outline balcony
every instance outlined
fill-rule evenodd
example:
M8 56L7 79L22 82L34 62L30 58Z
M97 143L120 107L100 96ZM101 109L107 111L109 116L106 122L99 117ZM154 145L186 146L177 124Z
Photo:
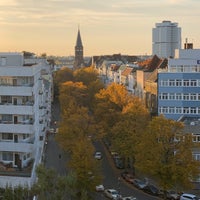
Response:
M2 121L0 121L0 128L1 132L5 132L18 133L26 133L24 134L28 133L32 134L34 132L34 128L33 123L19 123L15 124L11 121L6 121L8 122Z
M0 162L0 176L6 176L23 177L31 177L33 165L34 164L34 160L30 160L30 161L27 166L21 169L20 169L17 167L13 167L12 161L11 163L6 163Z
M33 115L33 106L31 105L22 105L6 104L0 104L0 113L9 114L27 115Z
M20 142L16 143L12 141L8 142L10 141L6 141L0 140L0 151L4 151L7 150L5 151L16 152L24 152L29 153L27 152L31 153L33 151L34 145L33 143L28 143Z
M16 96L32 96L32 91L33 87L23 86L3 86L1 85L0 87L1 95Z

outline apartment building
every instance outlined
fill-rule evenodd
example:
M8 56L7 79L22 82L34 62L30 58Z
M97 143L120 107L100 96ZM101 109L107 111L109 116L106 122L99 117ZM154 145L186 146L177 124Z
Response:
M168 69L164 71L165 70L160 70L158 74L158 115L162 114L166 117L174 120L178 120L183 117L200 118L200 55L200 49L179 49L181 50L176 50L176 54L174 59L168 59Z
M50 64L44 59L39 59L33 56L25 57L23 53L0 53L0 187L22 185L30 186L35 182L36 178L35 170L37 165L42 162L42 158L44 149L46 132L47 132L50 123L51 111L51 100L52 82Z

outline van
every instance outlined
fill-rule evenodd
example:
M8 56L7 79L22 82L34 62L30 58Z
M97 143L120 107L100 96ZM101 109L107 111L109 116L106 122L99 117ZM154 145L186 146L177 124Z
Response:
M181 195L180 200L199 200L199 197L198 199L196 195L184 193L184 194Z

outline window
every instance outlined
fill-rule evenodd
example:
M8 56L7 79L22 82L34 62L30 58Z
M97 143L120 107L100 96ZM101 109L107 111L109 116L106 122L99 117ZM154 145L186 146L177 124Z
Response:
M0 59L1 63L0 64L1 66L5 66L7 61L6 62L6 57L1 57Z
M190 110L191 115L192 114L196 114L196 107L191 107Z
M163 101L164 100L168 99L168 93L163 93L162 96Z
M183 100L189 100L189 94L183 94Z
M2 160L5 161L13 161L13 153L9 152L2 152Z
M176 100L182 100L182 94L180 93L176 93Z
M12 115L2 115L2 121L12 121Z
M170 93L169 95L169 99L172 100L176 99L175 98L175 94L174 93Z
M175 80L169 80L169 86L175 86Z
M195 94L190 94L190 100L193 101L197 100L197 95Z
M5 104L6 103L12 103L12 97L10 96L1 96L1 103Z
M176 80L176 85L177 87L182 86L182 80Z
M184 80L183 82L183 86L187 87L188 86L190 85L189 82L190 84L189 80Z
M168 80L161 80L161 86L168 86Z
M180 107L176 107L176 113L181 114L182 112L182 108Z
M185 114L189 113L189 107L184 107L183 110L184 115Z
M2 133L2 140L13 140L13 134L11 133Z
M197 81L195 80L191 80L190 84L192 88L193 87L196 87L197 85Z
M174 113L175 109L174 107L169 107L169 113Z

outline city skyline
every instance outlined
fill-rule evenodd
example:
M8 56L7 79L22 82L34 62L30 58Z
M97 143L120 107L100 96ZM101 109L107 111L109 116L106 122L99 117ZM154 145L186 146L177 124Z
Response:
M194 43L194 48L200 48L200 30L198 27L200 16L199 8L200 4L199 0L115 0L106 1L92 0L1 0L0 5L0 23L1 27L0 32L1 41L0 52L14 52L29 51L38 54L46 53L47 55L64 56L74 55L74 51L78 29L79 27L84 49L84 56L101 55L118 53L130 55L151 55L152 51L152 28L154 28L156 23L160 23L164 20L168 20L172 22L177 22L182 31L182 48L186 38L188 38L188 42Z

